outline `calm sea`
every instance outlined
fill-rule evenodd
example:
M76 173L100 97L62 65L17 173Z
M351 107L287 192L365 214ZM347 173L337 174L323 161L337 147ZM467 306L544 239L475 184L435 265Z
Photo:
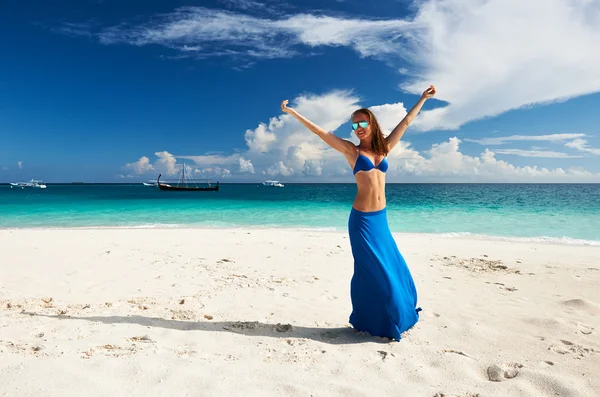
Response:
M98 227L284 227L329 230L346 230L348 217L356 190L355 184L288 184L283 188L267 188L252 184L221 184L219 192L169 192L141 185L50 185L45 189L19 189L4 185L0 186L0 228ZM482 235L509 238L560 241L567 243L600 245L600 184L388 184L386 189L388 204L388 218L392 232L405 232Z

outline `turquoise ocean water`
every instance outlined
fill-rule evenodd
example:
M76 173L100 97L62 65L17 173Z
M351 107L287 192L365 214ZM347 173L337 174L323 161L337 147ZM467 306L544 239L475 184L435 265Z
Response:
M45 189L13 189L5 185L0 185L0 228L111 227L286 227L345 231L356 188L355 184L288 184L283 188L267 188L252 184L221 184L220 192L169 192L141 185L50 185ZM388 219L393 232L484 235L505 238L560 241L566 243L600 245L600 184L388 184L386 191L388 203Z

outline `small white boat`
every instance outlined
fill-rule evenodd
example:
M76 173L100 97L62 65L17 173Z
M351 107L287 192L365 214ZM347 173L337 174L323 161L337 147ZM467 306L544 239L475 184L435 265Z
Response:
M143 182L143 185L149 187L158 187L157 182Z
M262 183L262 186L269 187L279 187L283 188L284 186L285 185L279 182L280 181L271 180L267 180Z
M40 188L44 189L47 187L44 183L43 181L39 180L32 179L28 182L20 182L10 183L11 187L11 188L16 187L23 189L26 188Z

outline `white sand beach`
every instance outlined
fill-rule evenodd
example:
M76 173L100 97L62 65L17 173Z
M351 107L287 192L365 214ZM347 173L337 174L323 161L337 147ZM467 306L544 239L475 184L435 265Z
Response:
M423 311L419 323L397 343L354 333L347 322L351 309L349 290L353 264L347 233L335 232L260 229L133 229L43 230L0 230L0 396L478 396L599 396L600 386L600 247L502 241L395 233L396 240L412 272Z

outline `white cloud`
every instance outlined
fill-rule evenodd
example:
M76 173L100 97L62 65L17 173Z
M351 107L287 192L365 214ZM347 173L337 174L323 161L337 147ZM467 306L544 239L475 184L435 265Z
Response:
M17 163L20 170L21 169L23 168L23 163L24 162L20 161Z
M384 55L396 55L402 47L400 41L401 36L410 32L413 23L403 20L386 20L370 21L366 18L358 19L347 19L322 15L300 14L277 19L255 17L242 13L198 7L181 7L169 14L157 16L149 22L137 26L123 24L104 29L96 35L103 44L126 43L138 46L156 44L184 51L191 46L202 50L197 57L220 56L232 56L264 59L292 57L299 54L302 49L300 45L311 47L324 46L347 46L352 48L362 56L380 57ZM256 5L246 1L238 4L236 8L244 10ZM271 8L263 7L266 11Z
M322 167L321 162L314 160L308 160L304 162L303 174L309 176L321 176L323 172L323 168Z
M177 165L177 161L175 157L170 153L166 151L161 152L156 152L155 154L159 159L154 163L153 168L158 170L162 173L171 174L171 175L179 172Z
M225 155L212 153L214 154L196 155L197 156L189 155L179 155L173 156L173 160L176 156L176 158L186 160L192 160L197 166L202 167L214 165L229 165L231 166L239 163L240 155L238 154Z
M521 141L562 141L567 140L574 139L586 136L586 134L576 133L578 134L559 134L537 135L516 135L501 137L489 137L481 139L471 139L465 138L464 141L477 143L483 145L500 145L504 144L508 142Z
M134 162L125 164L122 168L130 171L137 175L147 175L151 172L155 174L163 174L163 176L172 175L181 172L181 164L177 164L177 159L170 153L166 151L156 152L154 154L157 158L153 164L147 156L143 156ZM131 174L125 174L124 177L129 178L135 177ZM186 170L190 172L193 170L188 166Z
M105 44L126 43L138 46L154 44L159 44L170 48L181 49L185 46L196 46L203 49L194 55L198 58L212 56L244 56L252 58L283 58L292 56L295 52L290 49L288 45L282 44L287 42L278 31L271 20L257 18L234 12L197 7L180 8L169 14L158 16L148 23L138 26L121 25L105 29L98 34L100 41Z
M553 151L545 150L536 150L532 148L532 150L510 149L502 149L494 150L494 152L498 154L513 155L525 157L552 158L580 158L583 156L571 155L565 153Z
M295 34L297 40L302 44L314 47L319 46L343 46L352 48L364 57L379 57L390 54L395 55L402 47L400 37L409 34L413 27L410 21L400 20L382 20L370 21L366 18L352 19L346 19L334 17L302 14L287 19L278 21L273 25L282 31Z
M275 142L276 138L275 134L271 131L277 128L281 123L279 119L272 119L269 126L261 123L255 130L247 130L245 136L246 142L251 150L257 152L267 152L271 144Z
M370 109L376 116L381 128L384 135L388 135L399 123L404 117L408 113L403 103L395 103L393 104L387 104L375 106L370 107Z
M319 175L323 172L323 168L335 167L346 162L343 158L293 117L287 114L281 114L270 119L269 124L261 123L254 129L246 130L245 137L248 149L242 156L252 162L254 169L258 169L271 176L277 175L286 176ZM358 98L348 91L335 91L321 95L304 95L294 99L290 106L317 124L330 131L336 131L345 123L349 122L350 113L358 108Z
M239 171L243 173L255 173L254 167L251 161L252 160L247 160L241 157L239 159Z
M143 156L136 162L126 164L126 168L132 169L135 173L139 175L151 170L155 169L154 168L151 163L150 165L150 160L147 156Z
M232 175L230 170L226 168L219 167L218 165L214 167L208 167L200 169L194 169L194 173L198 175L208 179L213 178L227 178Z
M404 19L369 20L367 16L352 18L305 13L276 18L259 18L242 13L196 7L180 8L169 14L156 16L141 25L123 24L102 30L96 35L103 44L126 43L138 46L157 44L178 50L185 56L205 57L218 56L252 59L284 58L310 52L313 47L331 46L352 48L360 57L374 57L394 66L406 80L401 87L418 95L431 83L437 84L438 98L450 103L445 107L423 112L414 125L424 130L457 128L467 122L497 115L512 109L558 101L600 91L600 51L595 50L600 40L600 2L587 0L426 0L415 4L416 14ZM245 9L246 1L238 8Z
M465 138L464 141L477 143L483 145L501 145L509 142L520 141L539 141L558 142L567 141L563 146L575 149L581 152L587 153L595 155L600 155L600 149L596 148L590 147L587 140L580 138L588 136L582 133L576 134L555 134L531 136L521 135L516 135L501 137L497 137L478 139L471 139ZM540 157L573 158L582 157L559 152L539 150L541 149L533 146L531 150L509 149L497 150L496 153L503 154L511 154L530 157Z
M600 40L600 2L584 0L449 0L428 0L422 2L413 23L419 29L414 40L409 40L409 53L414 66L412 74L420 76L402 86L410 91L419 94L428 83L435 83L440 97L451 103L448 107L424 113L420 124L423 129L444 128L455 128L469 121L494 116L509 110L537 104L563 100L577 96L600 91L600 52L595 50Z
M219 0L219 3L223 4L228 7L233 9L248 10L260 10L261 13L265 11L271 12L271 8L266 5L266 4L259 2L251 0Z
M578 150L582 152L589 153L595 155L600 155L600 148L593 148L588 145L587 140L581 139L574 139L574 140L565 144L566 147L573 148Z
M92 30L92 24L88 22L89 23L74 23L64 22L59 26L51 30L55 31L55 32L67 35L74 36L81 36L90 37L93 35Z
M495 158L495 152L487 149L477 157L466 155L460 152L459 148L460 140L455 137L445 142L432 145L431 149L425 152L428 157L422 156L407 160L397 166L393 169L406 177L413 179L417 177L419 181L442 182L596 182L600 181L600 174L594 174L582 169L574 168L565 169L561 168L549 169L544 167L530 166L519 167Z
M279 161L268 168L265 173L272 176L274 175L289 176L293 175L294 174L294 170L288 167L281 161Z

